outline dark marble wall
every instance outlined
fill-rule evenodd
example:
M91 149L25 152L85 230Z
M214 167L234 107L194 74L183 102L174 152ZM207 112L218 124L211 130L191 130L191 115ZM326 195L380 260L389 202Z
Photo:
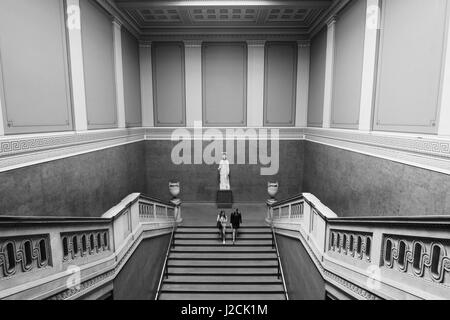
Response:
M146 141L116 147L0 173L0 215L31 216L65 216L98 217L130 193L140 192L163 199L169 199L168 181L180 181L182 186L181 200L188 202L215 202L219 179L216 165L174 165L171 160L172 147L177 143L169 141ZM283 199L302 192L311 192L340 216L379 216L450 215L450 179L447 175L374 157L306 141L282 141L280 143L280 167L277 176L261 176L260 171L261 165L231 165L231 183L235 202L264 202L267 198L267 181L280 181L278 199Z
M144 142L140 142L116 147L40 164L6 172L0 174L0 215L27 216L67 216L96 217L100 216L130 193L145 191L144 163L145 163Z
M209 165L205 164L195 165L174 165L171 159L172 148L178 143L170 141L146 141L146 164L147 194L164 199L169 198L168 187L168 181L180 181L182 190L180 197L183 201L192 202L215 202L219 184L218 165ZM279 143L279 173L274 176L261 176L260 171L261 165L241 165L235 164L230 166L230 181L235 202L263 202L268 199L267 186L267 181L279 181L280 186L278 198L282 199L302 192L304 154L302 141L281 141ZM210 143L204 142L205 147ZM247 142L247 152L249 147Z
M114 281L113 300L154 300L156 296L158 286L161 274L164 264L165 257L170 239L170 234L148 239L142 242L127 262Z
M340 216L348 217L361 216L406 216L429 215L450 215L450 177L447 175L399 163L315 143L305 141L305 161L303 190L313 194Z
M280 253L281 260L287 289L290 300L325 300L326 295L325 288L325 283L320 273L317 269L307 252L300 241L295 239L279 235L277 235L277 242Z

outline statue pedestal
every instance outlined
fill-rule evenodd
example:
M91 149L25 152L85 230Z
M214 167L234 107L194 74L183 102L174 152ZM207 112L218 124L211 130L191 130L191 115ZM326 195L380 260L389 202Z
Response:
M217 192L217 204L218 208L232 208L233 206L233 195L231 190L221 190Z

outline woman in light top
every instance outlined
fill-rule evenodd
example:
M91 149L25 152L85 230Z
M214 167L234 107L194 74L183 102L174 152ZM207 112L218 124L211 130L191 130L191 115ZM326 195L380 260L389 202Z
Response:
M217 226L218 228L224 244L226 243L226 229L227 219L226 215L224 211L221 211L217 217Z

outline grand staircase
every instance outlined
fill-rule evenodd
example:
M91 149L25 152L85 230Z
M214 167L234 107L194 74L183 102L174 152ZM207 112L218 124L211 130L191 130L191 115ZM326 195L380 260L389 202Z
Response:
M227 229L227 242L224 246L219 237L217 228L205 226L180 226L174 235L174 240L168 256L166 274L162 283L159 295L159 300L258 300L286 300L282 278L279 273L277 253L272 242L272 233L271 228L264 226L241 227L237 243L233 246L231 230Z

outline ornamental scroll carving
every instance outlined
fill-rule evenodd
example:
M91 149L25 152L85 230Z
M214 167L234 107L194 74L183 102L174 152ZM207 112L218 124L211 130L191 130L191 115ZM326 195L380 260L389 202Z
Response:
M352 257L356 259L363 260L370 262L371 258L372 234L366 233L358 233L350 231L336 230L330 230L329 241L329 251L338 253Z
M61 238L63 251L63 262L75 260L82 257L95 255L105 251L109 251L109 232L106 228L105 230L96 230L84 231L68 233L61 234Z
M37 235L17 237L0 238L0 280L3 278L7 278L18 274L30 272L36 269L44 268L51 265L51 254L49 242L49 234L44 235Z
M383 240L382 264L387 268L410 274L416 277L427 279L437 283L449 285L450 281L449 272L450 274L450 257L448 253L450 241L442 239L413 238L401 237L393 235L386 235Z

